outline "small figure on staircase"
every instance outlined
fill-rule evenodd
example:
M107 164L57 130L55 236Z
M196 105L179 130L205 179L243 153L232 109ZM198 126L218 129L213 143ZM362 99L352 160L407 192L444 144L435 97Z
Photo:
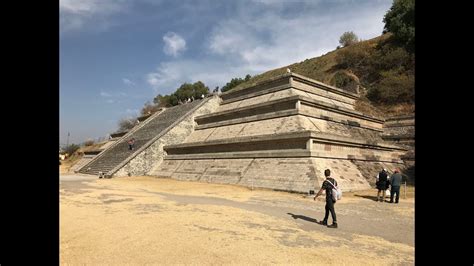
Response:
M135 139L133 138L128 141L129 149L129 150L133 150L134 149L134 145Z

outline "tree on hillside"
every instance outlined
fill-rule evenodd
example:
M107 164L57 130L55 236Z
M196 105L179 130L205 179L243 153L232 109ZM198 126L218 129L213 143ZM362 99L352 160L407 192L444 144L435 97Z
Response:
M339 42L342 46L342 47L346 47L348 46L356 43L359 42L357 35L353 32L352 31L348 32L344 32L341 36Z
M225 92L230 90L239 85L242 83L246 82L246 81L250 80L251 76L248 74L247 74L244 79L240 78L232 78L230 82L226 83L226 85L222 87L221 92Z
M210 93L210 89L202 82L200 81L198 81L193 84L194 99L195 98L197 99L202 97L202 95L206 96L207 95Z
M393 4L389 11L386 14L383 20L384 24L385 22L384 32L389 32L393 33L394 38L398 40L410 53L414 53L415 43L415 0L394 0Z
M164 95L158 94L159 95L155 97L153 101L159 107L169 107L173 106L178 105L178 99L175 94L168 95Z
M157 108L164 107L169 107L177 105L181 102L185 102L189 99L201 99L202 95L207 96L210 92L208 87L201 81L198 81L192 84L190 83L184 83L173 93L169 95L164 95L158 94L153 100Z
M206 96L209 92L209 88L202 82L198 81L193 84L187 83L182 84L176 91L174 94L175 94L178 99L184 102L185 101L192 98L196 99L200 99L202 95Z

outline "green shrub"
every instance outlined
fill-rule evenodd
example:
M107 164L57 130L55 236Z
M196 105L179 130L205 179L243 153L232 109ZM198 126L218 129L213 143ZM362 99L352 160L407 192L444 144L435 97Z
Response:
M221 91L224 92L228 91L232 89L245 82L250 80L251 77L248 73L244 79L240 78L232 78L227 84L222 87Z
M384 29L387 32L391 32L397 41L410 53L414 53L415 45L415 0L395 0L392 6L385 16L383 20L385 24Z
M343 71L338 71L332 78L330 82L333 86L349 91L353 92L357 92L357 90L359 83L354 76L352 76L348 74Z
M376 87L372 87L374 88L368 88L366 97L372 102L379 102L381 99L381 92L380 88Z
M415 95L414 92L414 75L400 74L393 71L387 71L381 73L381 79L372 87L368 91L367 97L373 102L380 103L392 104L399 103L413 103Z
M153 103L157 104L156 108L165 107L175 106L179 104L179 101L184 102L188 99L194 98L195 99L201 99L202 95L207 96L209 93L209 89L202 81L198 81L192 84L190 83L184 83L173 93L169 95L164 95L164 96L160 94L153 99Z
M339 50L335 58L336 62L340 68L357 70L361 66L367 63L366 61L370 55L370 48L366 45L355 45L351 47Z

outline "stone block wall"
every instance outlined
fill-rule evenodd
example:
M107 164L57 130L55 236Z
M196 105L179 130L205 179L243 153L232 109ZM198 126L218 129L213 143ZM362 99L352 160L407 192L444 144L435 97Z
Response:
M165 160L162 164L157 172L158 176L167 177L171 177L182 180L188 180L217 183L237 184L250 187L270 188L291 191L307 192L309 189L313 189L316 183L314 172L313 159L289 158L250 158L248 159L209 159L187 160Z
M289 88L287 89L281 90L257 96L244 99L239 101L235 101L227 103L224 102L219 108L217 111L221 111L232 110L236 108L243 107L255 104L268 102L268 101L280 99L288 97L297 95L297 94L294 89Z
M305 116L301 116L300 120L301 126L304 130L309 130L317 132L324 132L329 133L340 136L349 137L357 139L362 139L369 140L373 143L383 142L380 136L381 132L369 129L359 127L355 127L350 125L346 123L342 123L333 121L329 121L312 117Z
M306 129L302 125L303 117L295 115L293 116L281 117L277 118L255 121L246 123L242 123L218 127L212 128L208 128L200 130L196 130L189 138L186 142L194 142L210 140L234 138L237 137L252 136L283 133L290 132L298 132Z
M289 77L285 77L281 76L283 77L278 77L259 84L254 86L248 87L243 89L233 90L220 94L224 104L225 102L231 101L240 100L256 94L265 94L269 92L266 90L274 90L280 88L288 87L289 83Z
M381 149L378 147L369 148L365 148L354 146L338 144L333 144L317 142L316 140L313 140L311 149L312 153L312 156L320 157L324 157L346 159L353 159L370 161L391 162L397 162L401 163L400 156L403 155L403 151L385 150Z
M169 155L201 154L208 153L236 152L259 151L266 151L275 150L275 146L280 150L306 150L307 146L307 139L303 138L298 139L280 139L268 140L252 141L228 143L210 143L206 145L193 146L174 148L168 146L167 151Z
M237 184L248 187L265 188L306 193L310 190L318 190L324 180L324 170L329 169L343 191L353 191L372 188L375 182L375 177L382 166L391 169L404 166L396 163L387 163L327 158L247 158L243 159L205 159L183 160L165 160L155 172L156 176L173 178L181 180L188 180L215 183Z
M330 118L336 121L348 121L352 122L354 126L364 127L382 130L383 125L383 121L373 120L366 118L358 116L354 114L342 112L338 112L335 110L331 110L323 109L315 107L308 105L303 102L301 105L300 110L304 114L315 117L323 117Z
M299 81L293 80L292 85L292 87L299 90L313 93L313 94L321 96L330 99L334 102L339 102L348 104L353 106L358 96L353 96L351 97L345 95L353 95L348 93L344 95L319 88Z
M382 138L387 141L396 144L403 145L412 149L414 149L415 143L415 119L413 114L409 116L394 117L387 119L384 125L383 130Z
M270 114L283 111L291 110L295 110L296 106L296 99L288 101L274 101L263 104L234 109L233 111L216 112L214 114L202 117L197 117L196 120L199 125L204 125L232 120L247 118L251 118Z
M292 89L294 90L294 94L306 97L319 101L334 105L340 107L346 108L350 110L355 110L353 101L336 100L326 97L313 93L315 92L310 92L297 89Z

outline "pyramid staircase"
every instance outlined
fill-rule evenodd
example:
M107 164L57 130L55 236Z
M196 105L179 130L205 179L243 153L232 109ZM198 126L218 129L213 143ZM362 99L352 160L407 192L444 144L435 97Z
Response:
M194 101L193 102L168 108L157 112L135 127L109 147L96 156L94 159L76 171L83 174L96 175L104 174L106 177L110 177L128 162L149 146L161 135L172 128L176 122L182 120L188 114L198 107L206 102L209 98ZM134 149L129 151L128 140L134 138L135 140Z

